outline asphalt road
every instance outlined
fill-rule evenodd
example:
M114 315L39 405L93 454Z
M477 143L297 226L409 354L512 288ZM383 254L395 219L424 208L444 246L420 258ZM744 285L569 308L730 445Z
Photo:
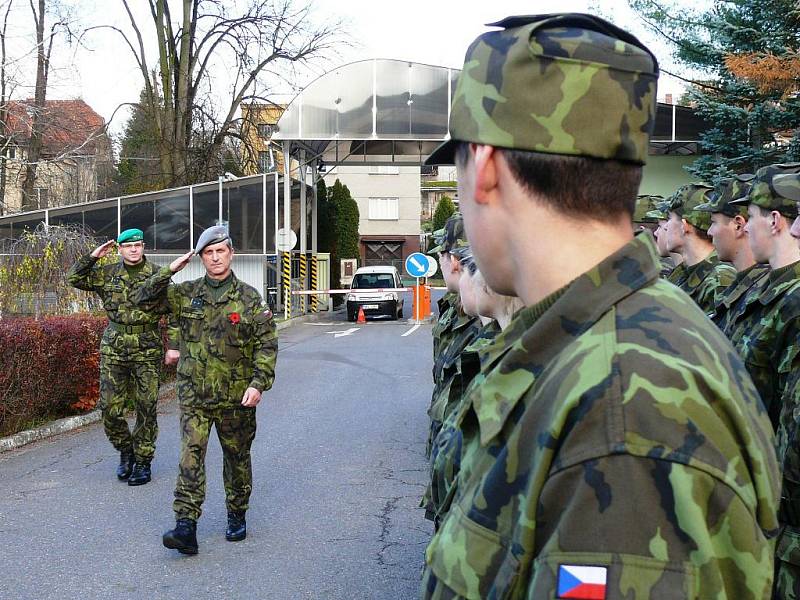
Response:
M258 406L258 434L253 446L254 482L246 541L234 543L224 541L226 519L219 444L212 433L207 459L207 497L198 527L199 555L190 558L161 546L161 533L174 525L171 504L179 448L177 406L168 404L159 417L160 428L152 483L132 488L114 478L118 457L98 424L0 455L0 599L101 598L407 599L417 597L424 550L433 529L417 506L427 475L424 447L430 389L431 349L430 324L413 330L408 322L371 321L364 325L346 323L341 313L327 323L301 324L281 331L276 383Z

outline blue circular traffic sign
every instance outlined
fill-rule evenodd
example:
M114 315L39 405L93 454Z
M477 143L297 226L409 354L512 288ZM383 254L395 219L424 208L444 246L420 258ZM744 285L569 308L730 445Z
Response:
M405 261L405 269L409 276L417 278L425 277L430 265L428 257L424 254L416 251L408 256Z

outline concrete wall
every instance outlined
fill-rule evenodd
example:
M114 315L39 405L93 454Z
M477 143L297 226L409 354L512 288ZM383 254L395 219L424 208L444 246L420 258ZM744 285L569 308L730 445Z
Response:
M391 236L420 235L420 207L421 203L420 186L420 167L399 166L399 174L377 174L371 173L372 168L368 166L337 166L324 176L326 186L332 186L337 178L347 186L358 205L360 214L359 231L360 236L376 236L387 235ZM368 220L370 197L399 197L398 220Z
M692 176L683 168L696 160L697 156L680 156L652 155L648 157L648 161L644 168L642 181L639 193L644 194L668 196L674 193L678 187L693 180Z

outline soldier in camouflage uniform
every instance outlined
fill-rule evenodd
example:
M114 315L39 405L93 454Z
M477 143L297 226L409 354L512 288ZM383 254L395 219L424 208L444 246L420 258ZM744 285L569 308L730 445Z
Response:
M730 344L683 291L659 278L657 257L650 237L632 234L630 220L656 111L657 60L636 38L597 17L571 14L511 17L496 24L499 30L483 34L469 47L450 112L451 139L430 155L429 164L457 164L460 208L478 267L493 291L520 297L526 305L492 344L493 351L468 390L452 438L462 448L459 474L449 511L428 547L421 591L423 598L714 598L769 598L772 581L779 477L770 426L753 385Z
M431 460L431 479L426 494L426 516L434 521L436 530L446 514L456 487L455 482L460 464L460 446L450 437L454 415L463 409L463 398L467 396L468 387L481 370L484 352L493 342L500 332L510 324L514 314L523 307L519 298L497 294L487 286L469 250L461 261L465 266L465 275L461 285L472 289L473 298L471 302L464 301L465 311L470 315L473 311L480 316L483 326L475 340L466 347L460 356L461 381L450 388L451 394L444 409L444 424L433 444ZM455 387L457 395L452 393Z
M667 228L669 217L669 201L666 200L656 203L655 208L647 212L645 218L654 220L658 225L653 232L660 261L660 277L667 278L675 271L681 272L686 268L683 264L683 257L678 252L670 252L667 247Z
M426 445L426 457L429 457L432 444L442 422L443 402L437 402L442 388L447 386L452 376L456 361L461 352L472 340L480 328L479 318L464 313L459 298L455 298L454 303L450 310L440 317L440 322L444 321L445 325L440 330L437 352L434 357L433 374L434 381L431 404L427 412L431 420L428 439ZM432 250L439 253L439 262L449 290L458 290L462 271L458 256L453 256L453 251L466 245L466 239L463 230L463 219L460 213L455 213L445 223L445 233L441 244Z
M774 599L800 598L800 473L799 469L800 441L798 426L800 408L800 344L800 251L791 235L800 235L800 225L797 218L797 201L800 197L800 163L767 166L758 170L748 196L733 203L748 205L749 218L746 228L755 260L769 262L771 269L768 279L753 301L749 303L731 329L731 337L757 387L776 429L778 461L784 467L779 519L782 528L776 549L776 569Z
M185 267L194 253L189 253L156 272L141 289L137 300L144 304L166 301L180 328L180 359L177 369L177 393L180 407L181 445L180 464L173 507L177 526L163 535L163 545L186 554L197 554L196 524L205 495L205 455L211 427L215 427L223 454L223 475L228 515L227 540L236 541L246 538L246 513L252 488L252 476L250 448L256 432L256 407L264 391L270 389L274 379L277 349L276 330L272 314L256 290L238 279L230 269L233 249L226 227L216 226L205 230L198 240L195 251L201 258L206 269L206 277L170 286L170 277Z
M106 435L120 455L117 477L132 486L145 484L151 480L151 467L158 430L157 419L157 402L163 346L158 324L166 309L157 305L145 311L133 300L139 287L155 270L144 254L143 232L138 229L127 229L116 238L122 260L111 264L99 265L98 260L110 254L115 242L111 240L94 249L90 254L80 258L68 273L67 280L73 287L99 294L110 322L102 337L100 351L100 405ZM125 410L129 405L135 408L136 422L132 433L125 418Z
M658 212L658 206L664 203L664 196L654 195L638 195L632 219L635 232L642 231L648 231L655 237L659 227L659 220L656 215ZM671 273L674 268L674 262L665 248L662 255L660 246L659 249L661 269L660 272L662 277L666 277Z
M736 270L729 264L720 262L707 232L711 224L710 213L698 211L695 207L709 201L709 195L714 189L704 184L697 183L684 185L670 199L670 217L667 224L667 249L672 252L680 252L683 256L685 268L673 271L668 280L687 292L706 314L712 313L720 295L736 278Z
M449 270L445 271L440 254L444 241L446 230L441 228L433 233L435 245L428 253L435 257L439 262L447 291L437 302L438 312L438 319L432 329L433 343L433 358L435 362L444 339L445 345L448 340L451 326L457 312L455 308L458 296L458 282L460 273L454 274Z
M753 174L748 174L721 180L717 185L710 201L697 206L695 211L711 213L711 224L708 233L711 237L719 259L731 263L737 271L737 276L733 283L720 294L711 317L722 331L727 333L742 313L747 304L757 297L761 287L767 282L769 271L768 265L755 263L745 229L747 218L747 206L729 204L748 195Z

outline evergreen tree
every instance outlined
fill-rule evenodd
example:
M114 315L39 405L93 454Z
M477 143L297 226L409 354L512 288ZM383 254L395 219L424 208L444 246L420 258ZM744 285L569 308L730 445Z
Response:
M433 215L433 232L443 228L448 218L456 212L455 206L450 198L446 195L441 198Z
M358 229L360 216L357 204L352 197L348 188L337 179L331 189L331 199L336 211L336 247L337 259L350 258L359 258L359 234Z
M691 72L701 73L688 93L689 100L710 125L708 130L701 135L700 144L704 152L688 169L697 178L712 182L734 173L751 172L764 165L791 159L797 144L797 125L800 121L800 104L794 96L787 96L776 90L765 88L748 79L740 78L729 68L730 58L739 55L759 56L766 54L784 55L800 48L800 19L793 0L716 0L693 9L683 3L662 3L655 0L629 0L630 4L648 25L672 44L676 62Z
M140 103L135 105L126 126L121 146L120 160L118 166L118 173L115 179L118 191L121 195L132 194L161 189L165 186L165 181L160 171L160 163L158 155L157 130L153 116L146 111L145 91L140 93Z

